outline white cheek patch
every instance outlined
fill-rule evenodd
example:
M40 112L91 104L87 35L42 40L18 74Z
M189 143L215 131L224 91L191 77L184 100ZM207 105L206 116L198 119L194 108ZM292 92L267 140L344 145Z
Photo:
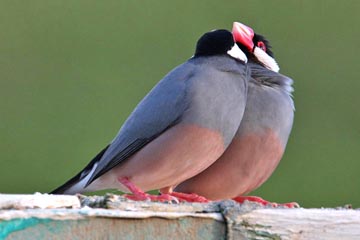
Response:
M275 72L279 72L280 69L275 59L270 56L264 51L260 48L259 47L255 47L254 52L255 57L262 63L263 63L265 67Z
M227 54L234 58L238 59L245 62L246 64L248 60L245 54L237 45L238 44L234 44L234 45L228 52L227 50Z

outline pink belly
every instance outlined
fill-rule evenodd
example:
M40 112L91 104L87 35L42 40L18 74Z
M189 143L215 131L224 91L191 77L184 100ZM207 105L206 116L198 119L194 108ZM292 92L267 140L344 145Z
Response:
M128 177L130 181L145 191L173 186L199 173L211 165L215 160L219 158L224 151L224 145L222 136L219 132L193 125L185 125L179 124L168 130L151 142L130 158L96 180L94 182L91 187L99 189L106 188L115 188L123 191L127 191L116 179L120 177Z
M284 148L275 133L270 130L261 135L255 134L248 134L239 138L234 138L231 144L221 158L203 172L178 186L175 190L180 192L195 193L214 200L231 198L245 194L257 188L268 179L278 164L283 154Z

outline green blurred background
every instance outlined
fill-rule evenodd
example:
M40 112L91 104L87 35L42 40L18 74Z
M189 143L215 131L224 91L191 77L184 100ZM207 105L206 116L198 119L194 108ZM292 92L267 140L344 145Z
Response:
M0 8L0 192L19 193L47 192L61 184L78 172L88 161L112 139L128 115L145 94L169 71L192 56L197 39L205 32L217 28L231 28L233 21L241 21L270 38L281 72L295 79L296 118L285 156L273 176L254 193L269 200L281 202L296 201L305 207L336 206L351 203L356 207L360 207L360 144L359 77L360 1L338 1L334 0L314 1L214 1L126 1L122 0L100 1L79 0L75 1L1 1Z

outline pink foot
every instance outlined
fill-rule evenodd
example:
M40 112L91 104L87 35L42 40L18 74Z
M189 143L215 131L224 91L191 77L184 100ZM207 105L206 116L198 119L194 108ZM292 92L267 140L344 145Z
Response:
M244 201L256 202L261 204L265 206L268 205L270 205L274 207L278 207L280 206L290 208L296 208L300 207L298 203L294 202L281 204L276 203L267 201L259 197L255 196L241 196L233 198L233 200L240 203L244 203Z
M177 198L168 194L154 195L147 194L130 181L127 177L122 177L124 178L118 178L118 181L128 188L130 192L131 190L132 195L126 194L122 195L125 197L131 200L138 201L142 201L147 200L163 202L174 202L178 203L179 201Z
M194 193L189 194L185 193L175 192L173 192L168 195L170 195L177 198L178 199L182 202L193 202L206 203L210 201L204 197L198 195Z
M124 197L131 200L138 201L143 201L148 200L162 202L172 202L179 203L179 201L177 198L170 195L169 194L153 195L145 193L140 195L136 195L124 194L123 197Z
M296 202L289 202L291 203L286 203L278 204L278 206L281 206L289 208L300 208L300 205Z

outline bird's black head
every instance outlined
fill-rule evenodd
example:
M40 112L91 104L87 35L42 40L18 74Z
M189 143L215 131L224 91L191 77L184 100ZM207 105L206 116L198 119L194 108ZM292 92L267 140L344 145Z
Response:
M274 58L274 55L271 49L271 46L268 40L263 36L255 33L253 39L254 46L256 46L260 48L265 51L268 55Z
M231 32L222 29L220 30L215 30L206 33L198 40L194 56L197 57L203 56L207 56L222 55L227 54L234 58L239 59L243 61L247 61L245 54L238 49L234 42L234 38Z
M234 45L234 39L232 33L226 30L213 30L215 31L208 32L201 36L197 43L195 52L195 56L206 56L217 55L226 54Z
M235 40L240 49L244 52L249 59L262 65L272 70L278 72L279 68L274 58L274 54L271 50L271 47L268 40L263 36L259 34L254 33L253 29L245 25L238 22L234 22L232 32Z

